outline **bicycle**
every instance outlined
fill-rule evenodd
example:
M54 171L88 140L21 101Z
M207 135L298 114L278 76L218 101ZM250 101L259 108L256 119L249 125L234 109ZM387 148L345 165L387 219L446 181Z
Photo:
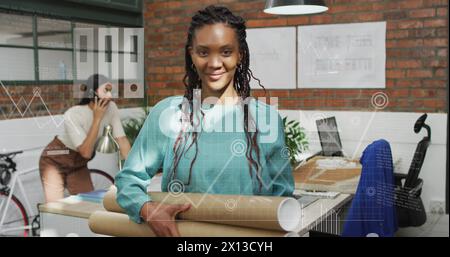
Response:
M39 234L40 225L39 214L35 213L26 195L20 176L39 169L33 168L25 170L17 171L16 164L12 159L18 154L24 153L22 151L14 151L16 152L4 153L0 153L0 236L29 236L30 234L33 236L38 236ZM94 186L94 190L103 189L108 189L114 182L114 178L104 171L96 169L90 169L91 179ZM25 206L22 202L14 193L17 184L22 195L25 196L24 200Z
M91 180L93 184L94 188L94 190L104 189L107 190L111 187L110 186L114 184L114 178L106 172L101 170L95 169L89 169L91 176Z
M36 170L37 169L30 169L19 172L21 173L16 173L16 164L12 159L18 154L23 153L23 151L17 151L4 154L0 154L0 235L5 236L28 236L30 232L34 235L37 233L38 227L38 219L37 214L34 213L27 198L25 198L26 209L23 203L13 194L17 184L22 195L26 195L23 184L18 175L26 174ZM32 224L29 223L29 214L30 213L34 216Z

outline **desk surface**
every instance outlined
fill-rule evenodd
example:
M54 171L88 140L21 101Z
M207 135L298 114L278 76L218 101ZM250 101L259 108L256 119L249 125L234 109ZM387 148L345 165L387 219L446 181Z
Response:
M328 216L334 211L340 208L351 200L352 196L349 194L341 194L333 199L325 199L327 198L319 199L302 210L302 216L301 223L298 228L295 229L295 233L297 233L301 236L309 232L317 223ZM106 211L101 203L82 201L75 197L68 197L55 202L43 204L39 206L39 212L58 214L88 219L93 212L101 210Z
M315 190L339 192L349 194L354 194L358 185L362 167L358 160L352 160L342 157L330 157L316 156L305 163L295 168L293 174L296 188L306 190ZM321 162L323 166L319 165Z
M58 214L82 218L88 218L93 212L98 211L105 211L102 203L91 202L87 201L82 201L78 198L74 196L71 196L57 201L39 205L39 211L42 212Z
M309 232L315 225L340 208L352 199L352 195L348 194L340 194L333 199L320 199L311 204L302 210L302 217L300 226L295 229L295 232L301 236Z

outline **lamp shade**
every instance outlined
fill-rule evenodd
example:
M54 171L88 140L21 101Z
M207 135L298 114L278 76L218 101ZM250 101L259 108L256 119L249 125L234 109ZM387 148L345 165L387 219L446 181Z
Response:
M98 139L95 147L95 151L101 153L114 153L119 151L119 148L112 135L112 126L110 125L105 126L105 127L103 131L103 135Z
M266 4L264 12L269 14L288 15L300 15L315 14L324 12L328 10L328 8L325 4L323 0L266 0Z

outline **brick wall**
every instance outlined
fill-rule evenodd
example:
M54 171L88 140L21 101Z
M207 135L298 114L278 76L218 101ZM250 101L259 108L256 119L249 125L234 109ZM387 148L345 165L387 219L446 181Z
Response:
M173 95L183 95L184 87L181 81L184 74L184 47L187 30L191 16L198 10L210 4L223 4L246 19L249 28L260 27L295 26L300 25L380 21L387 20L387 42L386 89L381 90L351 89L320 89L267 90L267 97L279 97L279 109L360 110L372 111L371 96L380 91L389 95L389 104L384 111L429 112L447 112L448 58L448 0L328 0L329 11L325 14L309 16L275 16L262 13L265 0L251 1L224 0L170 1L154 0L145 2L144 17L145 21L146 75L148 102L151 106L161 99ZM61 114L71 106L77 103L79 99L73 99L71 85L6 85L16 104L23 97L25 101L19 104L19 109L23 112L31 100L30 110L23 116L17 110L0 87L0 119L48 115L44 103L52 114ZM123 99L123 93L120 89L121 98L115 100L120 108L141 106L141 99ZM43 101L33 97L34 88L39 88ZM253 90L253 96L263 96L263 90Z
M325 1L330 10L324 14L309 16L275 16L262 13L265 1L210 0L192 1L169 1L151 0L146 2L144 11L146 42L146 75L149 105L153 105L161 99L171 95L183 94L185 88L181 82L184 74L184 47L187 30L191 16L198 10L209 4L219 4L224 5L245 18L249 28L362 22L379 21L387 21L387 38L386 89L369 90L365 89L307 89L285 90L267 90L267 96L279 97L279 109L363 110L373 110L371 103L372 95L381 91L389 96L389 104L384 111L429 112L447 112L448 58L448 0L331 0ZM263 96L263 90L253 90L253 96Z

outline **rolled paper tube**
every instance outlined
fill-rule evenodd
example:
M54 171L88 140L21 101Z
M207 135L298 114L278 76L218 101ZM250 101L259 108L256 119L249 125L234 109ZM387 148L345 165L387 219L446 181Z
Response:
M188 210L178 215L180 219L238 226L283 231L293 231L300 225L302 212L300 204L296 199L287 197L259 196L224 195L193 193L186 193L176 194L164 192L149 192L152 201L159 202L165 204L184 204L189 203L192 207ZM124 213L124 210L116 203L116 193L117 189L113 186L105 195L103 203L106 210L114 212Z
M295 236L291 233L286 233L278 231L248 228L202 222L178 220L176 222L180 235L184 237L272 237ZM128 216L125 214L115 212L97 211L90 215L89 220L89 226L92 232L103 235L127 237L154 237L156 236L147 223L138 224L130 220Z

